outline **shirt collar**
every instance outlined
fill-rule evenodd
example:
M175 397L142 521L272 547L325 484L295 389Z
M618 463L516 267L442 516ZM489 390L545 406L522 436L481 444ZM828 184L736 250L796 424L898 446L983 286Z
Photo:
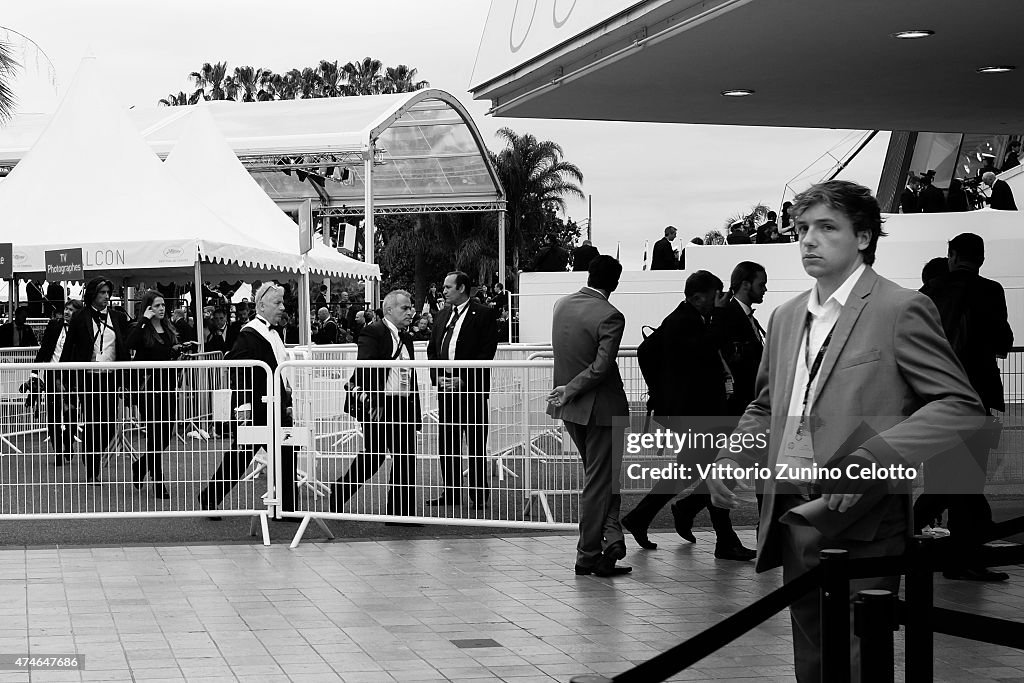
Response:
M749 317L752 313L753 309L741 300L734 297L734 300L739 304L745 315Z
M400 340L401 336L401 333L395 324L385 317L383 320L385 324L389 329L392 332L393 336L397 336Z
M606 299L607 299L606 295L601 291L592 287L588 286L584 286L584 289L587 289L598 294L601 298Z
M468 306L470 302L470 299L468 299L461 304L457 306L453 306L453 310L457 312L460 316L465 310Z
M811 296L809 296L807 308L815 317L820 316L833 300L841 307L844 306L855 285L860 278L866 268L866 264L861 263L842 284L829 298L824 304L818 303L818 298L817 287L813 288Z

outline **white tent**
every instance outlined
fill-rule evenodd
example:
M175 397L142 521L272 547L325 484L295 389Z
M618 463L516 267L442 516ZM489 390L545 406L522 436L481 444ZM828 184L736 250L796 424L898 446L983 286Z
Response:
M171 176L227 223L258 241L272 246L283 253L299 255L299 228L270 198L243 166L217 127L207 107L199 106L187 116L189 121L176 145L166 159L165 166ZM332 277L345 275L359 277L380 278L378 266L346 257L318 240L304 259L310 272Z
M93 273L133 280L192 280L200 263L206 278L261 273L297 272L301 263L296 250L284 252L230 226L172 180L121 108L106 95L95 58L85 58L51 122L21 161L0 186L0 213L5 239L13 242L14 271L21 277L45 277L45 250L82 247L86 277Z

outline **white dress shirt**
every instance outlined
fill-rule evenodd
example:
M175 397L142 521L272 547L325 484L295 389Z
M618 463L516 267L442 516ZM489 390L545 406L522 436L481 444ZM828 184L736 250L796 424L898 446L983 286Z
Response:
M808 299L807 310L811 317L809 333L802 333L799 351L795 368L786 426L783 435L783 445L779 452L778 462L798 467L810 467L813 463L813 448L810 431L804 429L799 440L795 436L803 417L810 414L816 395L816 389L820 376L820 371L811 385L805 407L804 396L813 363L826 338L833 329L853 288L867 267L862 263L823 304L819 303L817 287L812 288Z
M404 397L411 395L413 373L411 368L392 368L388 373L383 394L388 395ZM396 326L385 317L384 322L390 332L392 339L391 358L396 358L402 360L411 360L406 346L402 341L400 332Z
M91 317L94 336L93 345L93 362L114 362L116 358L116 334L111 322L111 312L109 306L100 313L106 313L106 320L102 323ZM91 309L90 314L95 316L95 309Z

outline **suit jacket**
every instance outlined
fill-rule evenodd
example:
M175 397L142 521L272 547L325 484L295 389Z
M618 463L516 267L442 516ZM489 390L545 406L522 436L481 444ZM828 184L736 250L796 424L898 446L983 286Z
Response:
M71 319L60 362L92 362L95 334L93 324L93 310L89 305L76 312ZM127 342L127 338L129 323L127 315L108 306L108 322L114 330L115 336L115 361L120 362L130 360L129 348Z
M390 329L382 320L377 320L362 329L358 341L358 351L357 360L380 360L389 361L394 358L393 337ZM371 408L375 408L383 400L388 378L393 369L379 367L375 368L357 368L354 374L354 383L368 393ZM411 359L416 359L412 336L406 332L401 332L400 339ZM421 412L418 388L414 378L412 390L415 419L417 423L421 420Z
M932 185L926 185L921 191L919 199L921 211L925 213L935 213L946 211L945 201L945 197L942 190Z
M332 318L328 318L321 326L312 339L314 344L333 344L337 343L339 329L336 321Z
M58 339L65 325L63 318L57 318L51 320L44 331L40 346L35 358L35 362L40 363L48 363L52 361Z
M663 341L659 374L663 381L663 395L657 404L651 407L658 416L715 416L724 415L726 410L725 371L719 352L718 342L712 333L711 327L691 304L683 301L664 319L659 328Z
M745 234L734 233L730 233L726 239L727 244L732 245L749 244L753 244L749 236Z
M650 270L674 270L678 269L678 264L671 243L666 236L655 242L652 253Z
M900 202L901 209L904 214L921 212L920 202L918 195L908 188L905 187L901 193Z
M1017 210L1013 195L1010 187L1004 180L996 180L992 188L991 194L990 205L992 209L1003 210Z
M740 415L754 397L755 382L763 351L763 345L739 302L733 299L724 307L715 309L712 319L711 332L733 376L734 382L734 393L727 401L725 414Z
M0 348L8 348L13 347L14 331L15 322L8 322L0 326ZM31 328L26 324L20 331L20 338L19 347L32 347L37 345L37 341Z
M227 327L226 341L228 350L233 347L243 326L248 323L248 320L242 321L237 321L230 323Z
M883 466L909 464L916 467L938 453L949 451L984 425L984 411L944 335L935 306L929 298L888 281L867 267L854 287L839 317L818 375L815 399L810 412L814 433L815 464L824 465L836 455L844 455L862 447ZM784 434L791 393L803 389L792 385L807 313L808 291L778 307L769 321L765 349L756 382L756 397L742 416L735 431L757 435L770 428L772 436ZM868 541L884 538L895 527L911 533L910 481L893 484L896 495L884 496L877 505L847 511L856 521L840 535L845 540ZM761 514L757 569L761 571L781 565L784 550L776 506L775 479L768 480ZM718 459L733 458L743 466L767 463L774 473L782 438L770 438L767 461L754 452L730 454L727 448L719 452Z
M497 313L495 309L470 300L466 309L457 341L454 360L488 361L494 359L498 342ZM485 396L490 390L490 370L477 368L455 369L451 376L461 378L463 382L463 390L470 393L481 392ZM437 314L427 349L427 359L432 360L440 359L444 334L454 310L453 306L447 306ZM431 369L431 381L436 384L437 374L436 369Z
M225 327L224 336L214 336L211 329L206 329L205 343L204 347L207 352L221 351L225 353L230 349L232 345L229 341L229 331Z
M253 360L265 362L270 368L270 378L278 365L271 343L255 330L248 328L240 331L234 344L225 356L225 360ZM262 399L267 393L268 375L259 368L253 368L251 382L235 381L236 401L240 404L248 402L252 407L252 424L259 426L269 425L267 405ZM279 389L282 412L282 423L286 425L290 424L283 411L292 405L291 393L282 385ZM247 376L247 370L241 369L236 372L239 378Z
M614 418L628 418L629 408L616 360L625 325L624 316L601 294L587 287L558 300L555 305L553 313L552 344L554 359L554 386L566 386L562 407L548 406L547 413L554 418L583 425L612 426Z
M1005 410L1001 373L996 358L1007 355L1013 343L1013 332L1008 323L1004 289L999 283L985 278L971 271L957 270L931 280L920 291L930 297L938 308L944 332L951 342L972 386L979 395L986 409ZM960 332L961 321L965 329Z
M132 324L127 337L127 344L130 349L135 351L134 361L166 361L175 360L180 356L179 352L173 349L174 341L165 333L166 342L156 335L157 342L148 347L145 342L147 330L152 328L152 323L143 315L139 320ZM169 323L164 322L165 329Z

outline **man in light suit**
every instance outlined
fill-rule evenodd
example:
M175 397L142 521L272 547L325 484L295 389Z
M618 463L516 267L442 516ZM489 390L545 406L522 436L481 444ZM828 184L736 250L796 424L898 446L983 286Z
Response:
M984 411L943 333L936 307L927 297L881 278L871 267L882 228L878 204L868 189L842 180L815 185L797 197L793 208L805 271L817 280L815 287L779 307L769 321L764 351L756 382L756 395L735 430L742 434L771 434L767 453L719 451L717 465L766 465L776 474L778 465L803 468L838 467L842 477L816 480L806 476L768 480L761 514L757 564L758 572L781 566L786 583L817 565L822 548L843 548L852 558L902 555L912 524L909 474L887 482L877 477L851 478L862 467L916 467L939 452L954 451L957 458L971 458L964 441L984 425ZM819 595L813 591L791 605L796 673L800 683L821 680ZM734 508L737 498L727 486L721 469L707 481L715 505ZM851 594L867 589L898 590L899 576L852 580ZM850 660L857 681L859 656L854 638Z
M612 256L600 255L591 262L587 287L556 302L553 313L552 346L554 358L554 388L549 395L548 414L562 422L580 453L584 468L585 480L580 502L580 532L575 569L577 575L611 576L630 572L632 567L616 566L615 562L625 556L625 546L619 517L620 507L619 478L621 473L622 435L614 426L615 418L628 419L628 405L616 359L625 325L624 317L607 299L616 288L623 268Z

